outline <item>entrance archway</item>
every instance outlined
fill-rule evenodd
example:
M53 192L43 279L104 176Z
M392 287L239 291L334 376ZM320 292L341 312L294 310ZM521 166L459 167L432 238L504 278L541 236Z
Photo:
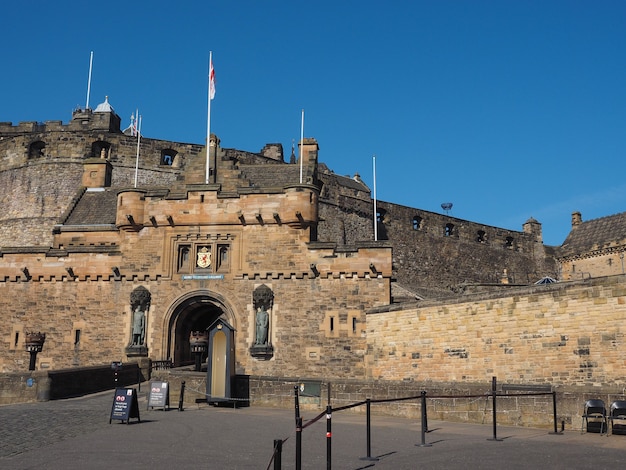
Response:
M171 308L169 319L166 351L167 357L171 359L174 367L193 364L195 359L190 350L189 338L192 331L205 331L220 317L232 325L235 324L233 312L222 297L214 292L206 291L195 291L187 294L180 298ZM203 356L203 362L207 359Z

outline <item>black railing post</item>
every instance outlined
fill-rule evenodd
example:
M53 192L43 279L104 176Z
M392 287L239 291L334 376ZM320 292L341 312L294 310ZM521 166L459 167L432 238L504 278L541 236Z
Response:
M301 470L301 449L302 441L301 443L302 435L302 419L300 415L299 399L298 390L298 386L294 386L295 415L296 427L296 459L295 466L296 470Z
M362 460L374 461L379 460L371 456L371 399L367 398L366 401L366 448L367 456L361 459Z
M296 421L296 464L295 466L296 470L301 470L302 450L302 418L297 416Z
M557 414L557 408L556 391L552 391L553 411L554 431L554 432L550 434L563 434L563 428L560 433L559 431L558 433Z
M327 428L326 432L327 450L327 470L331 470L332 464L332 422L332 408L329 403L326 410Z
M422 391L421 394L421 442L420 447L429 447L432 445L426 443L425 435L428 431L427 417L426 400L426 391Z
M282 445L283 441L281 440L274 440L274 470L281 470L282 464Z
M495 376L492 379L492 388L491 393L492 397L493 419L492 418L493 424L492 422L493 428L493 437L488 440L498 441L502 441L497 438L497 411L496 407L497 387L497 380Z

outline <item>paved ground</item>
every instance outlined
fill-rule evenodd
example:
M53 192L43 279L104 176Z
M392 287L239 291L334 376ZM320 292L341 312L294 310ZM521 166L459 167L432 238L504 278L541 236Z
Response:
M140 422L132 418L130 424L109 420L113 396L112 391L81 398L32 404L0 406L0 469L131 469L144 468L177 469L273 469L271 462L274 439L287 439L283 446L282 469L295 469L295 428L294 411L253 407L236 409L210 406L195 406L182 411L147 410L145 393L139 393ZM365 416L336 411L332 418L332 469L468 469L584 468L595 469L618 468L626 465L626 435L614 435L609 437L569 430L562 435L553 435L547 430L505 427L498 427L498 442L492 441L492 426L431 421L426 438L427 447L421 446L420 425L417 421L373 415L372 419L370 455L379 460L367 460ZM304 429L302 436L302 469L327 469L326 419L322 419ZM318 413L306 410L301 413L305 423Z

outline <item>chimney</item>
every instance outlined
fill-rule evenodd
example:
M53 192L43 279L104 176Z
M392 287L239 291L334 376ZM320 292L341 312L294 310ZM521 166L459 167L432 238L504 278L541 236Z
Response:
M319 147L316 139L312 138L304 138L302 143L297 143L300 148L300 157L304 158L303 163L305 165L313 163L317 163L317 159Z
M582 217L580 212L578 211L576 211L572 213L572 221L571 223L573 228L581 224L582 222Z

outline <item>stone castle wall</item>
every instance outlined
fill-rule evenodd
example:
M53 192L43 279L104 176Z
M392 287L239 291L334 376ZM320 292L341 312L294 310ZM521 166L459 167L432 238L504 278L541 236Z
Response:
M167 336L172 306L183 294L204 294L222 297L235 312L231 320L236 331L236 356L238 373L265 375L326 375L364 378L365 332L364 306L377 304L388 288L383 281L372 280L365 285L364 281L342 278L299 280L295 279L244 279L236 281L138 281L122 280L38 282L0 282L4 322L0 326L3 354L0 360L0 371L26 370L29 356L24 347L25 332L35 330L47 333L44 348L37 358L37 369L51 370L98 365L115 361L126 361L125 348L129 343L132 313L129 301L130 291L142 285L152 293L152 301L147 316L148 351L153 360L167 359ZM275 301L271 314L270 336L274 350L273 359L265 361L251 357L249 351L254 342L254 309L252 303L252 291L263 283L274 291Z
M547 255L541 242L541 233L537 234L507 230L395 204L380 201L377 206L382 217L378 231L380 240L390 240L394 247L394 276L405 286L425 286L458 291L459 285L477 283L501 283L505 270L510 284L529 284L547 275L556 277L556 267L553 259Z
M480 295L457 302L427 304L395 311L370 312L367 316L367 330L368 346L367 367L369 378L379 380L484 382L496 375L501 382L524 384L543 384L587 390L618 389L621 393L626 385L626 380L620 373L626 360L623 325L626 320L626 277L622 275L579 282L559 284L525 289L507 296Z

